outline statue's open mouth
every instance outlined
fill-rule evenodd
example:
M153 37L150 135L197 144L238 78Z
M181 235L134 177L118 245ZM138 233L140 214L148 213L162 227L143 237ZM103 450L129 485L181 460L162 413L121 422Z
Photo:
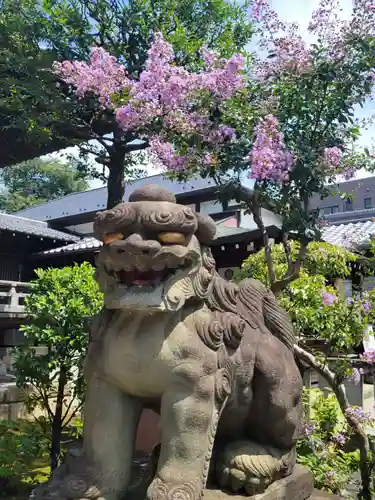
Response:
M163 263L156 263L152 264L151 269L147 269L135 267L129 270L129 268L118 271L111 269L106 265L105 269L108 275L114 277L119 284L128 287L136 286L137 287L156 287L178 272L189 269L195 264L195 260L191 259L184 259L178 264L170 265Z
M159 284L163 281L170 275L174 272L170 269L164 269L160 271L150 270L144 271L140 271L136 269L130 271L123 271L115 272L115 274L117 281L124 285L129 286L155 286Z

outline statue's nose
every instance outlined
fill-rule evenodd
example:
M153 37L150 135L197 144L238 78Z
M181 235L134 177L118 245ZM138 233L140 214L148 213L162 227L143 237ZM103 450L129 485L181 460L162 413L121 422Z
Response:
M127 239L122 241L121 248L127 253L135 255L153 255L158 252L161 247L160 243L155 240L151 240L145 239L139 234L135 233L130 235Z

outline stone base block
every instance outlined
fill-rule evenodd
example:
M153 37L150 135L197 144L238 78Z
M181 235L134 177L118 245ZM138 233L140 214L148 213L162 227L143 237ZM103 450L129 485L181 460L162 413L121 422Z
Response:
M313 476L310 470L298 464L291 475L287 477L277 481L268 487L264 493L250 497L235 495L214 489L207 489L204 494L203 500L238 500L246 498L250 498L253 500L305 500L312 496L314 489L314 485Z

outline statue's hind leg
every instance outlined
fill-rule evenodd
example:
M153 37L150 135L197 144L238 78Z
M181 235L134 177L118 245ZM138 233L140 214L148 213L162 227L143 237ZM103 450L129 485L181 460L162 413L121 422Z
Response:
M261 493L275 480L291 474L296 459L295 446L300 431L302 381L299 371L294 361L293 353L276 338L265 332L257 348L254 376L252 382L253 396L243 434L245 440L237 439L228 444L219 458L217 466L218 478L221 485L237 491L242 488L246 489L249 494Z

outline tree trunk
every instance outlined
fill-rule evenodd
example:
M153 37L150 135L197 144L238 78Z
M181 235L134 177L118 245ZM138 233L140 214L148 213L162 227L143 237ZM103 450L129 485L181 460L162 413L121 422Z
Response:
M124 167L124 155L120 158L118 154L112 159L111 157L111 162L108 166L109 170L108 183L107 190L108 188L107 203L107 210L112 208L123 201L123 197L125 190Z
M58 382L57 396L56 403L56 407L53 419L52 426L51 447L50 452L50 456L51 472L56 469L59 463L61 441L62 425L63 404L64 398L64 393L67 380L65 369L61 366Z
M125 190L125 164L124 166L126 152L127 154L126 142L123 142L122 132L117 129L114 132L114 141L110 150L108 151L109 155L109 162L107 165L109 172L107 187L107 209L110 209L122 202Z

